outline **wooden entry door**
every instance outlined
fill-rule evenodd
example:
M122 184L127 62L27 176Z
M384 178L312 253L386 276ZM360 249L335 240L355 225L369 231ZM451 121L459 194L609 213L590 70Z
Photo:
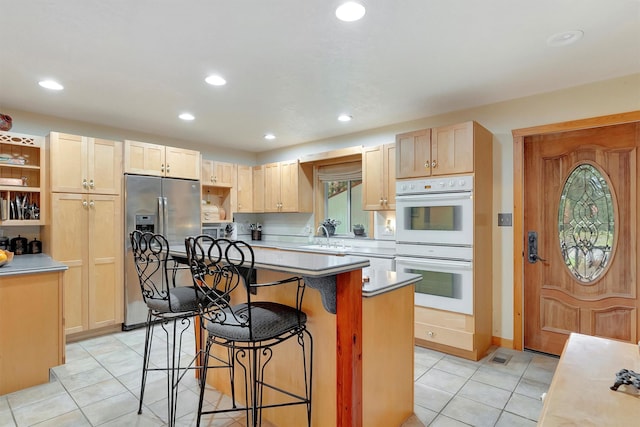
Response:
M524 348L560 355L570 332L574 332L634 342L638 341L638 296L637 235L639 228L637 199L638 185L638 146L640 142L640 123L630 123L613 126L529 136L524 138L523 226ZM569 176L574 176L574 194L560 201ZM532 232L537 233L537 258L530 254L529 241ZM607 214L603 212L605 197L609 197L612 208ZM571 175L581 165L591 173ZM614 229L607 239L607 229ZM612 225L602 224L612 220Z

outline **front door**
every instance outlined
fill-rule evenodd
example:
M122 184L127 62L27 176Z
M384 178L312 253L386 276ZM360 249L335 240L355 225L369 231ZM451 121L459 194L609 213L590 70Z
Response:
M631 123L588 129L524 137L524 183L523 187L524 275L524 348L560 355L569 334L573 332L634 342L638 341L638 270L637 266L638 202L638 146L640 142L640 123Z

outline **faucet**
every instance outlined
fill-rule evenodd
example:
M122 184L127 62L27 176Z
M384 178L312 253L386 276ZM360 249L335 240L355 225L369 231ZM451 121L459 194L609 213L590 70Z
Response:
M327 247L330 247L330 244L329 233L327 229L324 225L321 224L317 229L317 233L318 232L322 229L324 230L325 235L327 239Z

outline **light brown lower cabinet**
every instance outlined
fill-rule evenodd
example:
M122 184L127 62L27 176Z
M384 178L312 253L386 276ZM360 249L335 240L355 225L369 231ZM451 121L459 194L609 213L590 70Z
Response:
M64 271L14 276L5 276L0 279L0 396L33 386L49 382L49 369L64 363L65 345L62 323L62 279Z
M104 195L92 195L69 193L52 193L51 198L52 217L46 234L50 247L49 252L52 258L69 266L64 281L64 308L65 330L67 335L119 324L123 321L124 294L123 275L123 242L121 201L120 196Z

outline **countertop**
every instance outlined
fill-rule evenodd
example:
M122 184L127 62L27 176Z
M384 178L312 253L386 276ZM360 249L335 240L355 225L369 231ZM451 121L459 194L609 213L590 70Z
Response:
M350 271L361 269L370 265L368 258L353 256L338 256L326 255L315 253L299 252L295 252L287 250L272 250L252 245L255 256L255 268L288 273L310 277L320 277L331 276ZM170 251L172 255L186 257L186 252L184 247L171 247Z
M363 282L362 293L364 297L371 297L397 289L414 283L420 280L420 275L405 273L399 273L378 267L371 266L368 258L361 256L337 256L331 253L301 251L297 249L300 245L292 244L283 247L280 243L255 244L252 241L251 245L255 254L255 268L290 273L306 277L316 278L336 275L342 273L359 269L363 269L362 276L370 280ZM182 257L186 256L184 248L171 248L171 253Z
M328 250L327 248L319 248L315 249L309 248L310 244L306 243L281 242L273 241L246 241L253 247L257 247L283 250L288 251L318 253L330 255L348 255L369 257L394 258L396 254L395 248L365 247L367 246L353 246L352 240L348 239L333 239L331 243L335 245L337 241L344 241L344 247L332 247ZM324 238L316 239L324 243Z
M49 256L45 254L36 254L34 255L24 255L14 256L13 260L10 263L0 267L0 277L5 276L9 276L44 273L68 270L67 266L54 260Z

